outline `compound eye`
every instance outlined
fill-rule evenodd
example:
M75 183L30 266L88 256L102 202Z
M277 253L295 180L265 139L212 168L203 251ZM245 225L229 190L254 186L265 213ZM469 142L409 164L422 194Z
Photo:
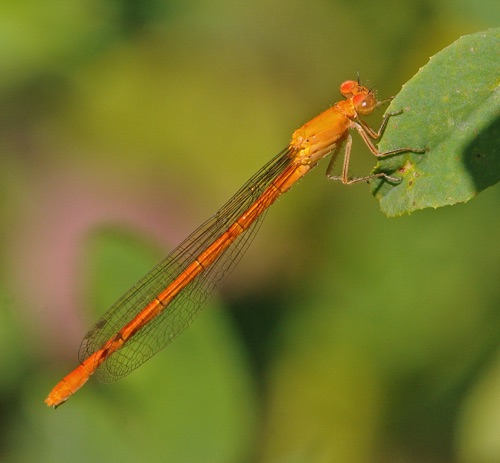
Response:
M358 82L352 80L348 80L343 82L340 87L340 91L342 95L346 98L351 98L356 92L359 86Z
M370 93L366 94L359 94L355 95L352 99L354 107L357 113L361 115L367 115L372 113L375 108L377 103L376 99L374 95Z

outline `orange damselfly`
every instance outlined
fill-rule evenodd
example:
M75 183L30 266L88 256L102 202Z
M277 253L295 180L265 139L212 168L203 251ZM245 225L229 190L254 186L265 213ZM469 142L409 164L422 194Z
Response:
M386 101L378 102L373 92L358 82L350 80L342 83L339 89L344 99L305 124L293 133L290 144L260 170L214 215L199 227L170 254L118 300L100 319L85 337L79 351L80 365L57 384L45 400L47 405L56 407L64 402L81 387L94 372L102 382L111 382L128 374L168 344L192 322L213 290L232 269L248 246L269 206L315 166L317 162L333 151L327 170L327 177L348 184L380 177L394 183L401 181L382 172L354 179L347 177L352 141L350 130L355 129L375 156L381 157L409 151L424 152L406 147L381 153L373 143L383 132L390 117L402 111L386 114L377 133L359 117L372 113L377 106ZM331 175L334 163L345 141L344 161L341 176Z

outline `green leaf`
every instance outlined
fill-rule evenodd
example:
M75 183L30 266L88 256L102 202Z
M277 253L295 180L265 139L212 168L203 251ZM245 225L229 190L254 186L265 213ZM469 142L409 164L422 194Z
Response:
M435 208L467 201L500 179L500 74L499 69L500 27L463 37L432 57L402 89L388 108L388 112L403 109L403 114L391 118L379 146L380 151L387 151L398 147L427 148L427 152L423 154L409 153L380 159L374 172L387 172L403 178L401 184L391 184L381 178L372 181L372 192L379 199L382 211L390 217L429 207Z

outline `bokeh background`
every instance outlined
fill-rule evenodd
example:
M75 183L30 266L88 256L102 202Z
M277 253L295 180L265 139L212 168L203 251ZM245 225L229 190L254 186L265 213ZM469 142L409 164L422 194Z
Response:
M324 180L325 162L276 203L243 261L193 326L168 348L121 382L106 386L93 379L58 411L47 408L42 401L55 383L77 365L77 351L84 334L113 301L222 204L263 164L285 146L294 129L339 99L338 84L359 74L383 96L393 95L435 53L464 34L499 25L500 7L496 0L379 0L256 0L252 2L221 0L125 0L121 1L7 0L0 5L0 462L120 461L125 462L440 462L500 463L500 324L498 188L490 188L469 203L394 219L385 219L366 185L347 187ZM353 173L366 174L376 162L359 139L355 138ZM377 127L381 112L370 120Z

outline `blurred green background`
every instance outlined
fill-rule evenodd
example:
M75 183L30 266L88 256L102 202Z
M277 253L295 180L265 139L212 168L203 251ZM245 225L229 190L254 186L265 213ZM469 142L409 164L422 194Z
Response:
M496 0L425 1L257 0L252 2L185 0L63 1L6 0L0 5L0 462L146 461L151 462L447 462L500 463L500 321L498 188L491 188L466 205L419 212L409 217L385 219L365 184L349 187L325 181L323 164L274 205L248 254L194 325L167 349L122 381L106 386L93 379L56 412L42 402L53 385L77 365L77 351L84 334L113 301L222 204L263 164L287 144L292 131L339 99L338 84L359 74L383 96L394 95L430 56L460 36L500 24L500 6ZM376 162L356 136L352 172L365 175ZM377 127L382 112L369 120Z

